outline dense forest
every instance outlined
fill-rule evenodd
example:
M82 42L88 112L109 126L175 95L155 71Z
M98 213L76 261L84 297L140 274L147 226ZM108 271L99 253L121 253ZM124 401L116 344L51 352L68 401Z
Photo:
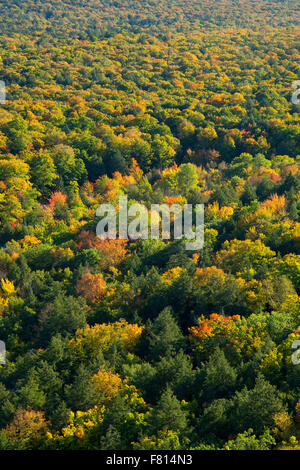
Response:
M6 85L6 103L0 105L0 339L6 343L6 363L0 366L0 450L63 450L84 449L125 450L243 450L300 449L300 365L292 362L293 343L300 338L300 105L292 103L293 83L300 79L299 3L295 1L255 0L190 0L132 1L94 0L1 0L0 78ZM96 237L96 208L104 202L118 206L119 195L126 195L130 204L205 204L205 240L203 250L187 251L183 240L106 240Z

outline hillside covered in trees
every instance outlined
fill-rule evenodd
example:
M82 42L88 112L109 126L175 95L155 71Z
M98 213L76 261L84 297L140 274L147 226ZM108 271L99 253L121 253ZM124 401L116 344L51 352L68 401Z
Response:
M299 3L295 0L210 1L206 0L119 1L99 0L0 0L1 12L0 53L0 78L6 85L6 103L0 105L0 339L6 343L6 363L0 366L0 450L71 450L76 449L133 450L259 450L300 448L300 365L292 362L293 343L300 340L300 123L299 104L292 104L293 82L300 80ZM138 201L150 209L151 204L205 204L205 241L203 250L187 251L181 240L102 240L96 237L96 208L105 202L118 206L120 195L127 195L130 206Z

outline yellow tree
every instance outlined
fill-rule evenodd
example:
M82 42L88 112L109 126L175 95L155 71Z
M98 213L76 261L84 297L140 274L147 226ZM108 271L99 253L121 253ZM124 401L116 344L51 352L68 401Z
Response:
M88 271L82 275L81 279L77 282L76 289L78 293L83 295L87 302L93 304L98 302L105 297L106 291L106 284L101 273L93 274Z

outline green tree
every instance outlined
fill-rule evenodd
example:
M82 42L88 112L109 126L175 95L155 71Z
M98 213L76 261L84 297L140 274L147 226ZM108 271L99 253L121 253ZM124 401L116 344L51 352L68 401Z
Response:
M266 429L271 427L274 423L274 418L275 414L285 410L277 389L264 379L263 375L259 375L256 380L254 388L249 390L246 386L241 392L237 392L233 402L232 414L230 419L233 426L238 432L242 432L252 427L255 434L262 434Z
M203 384L203 398L210 401L217 398L226 398L234 390L237 379L237 372L230 364L226 358L224 352L217 347L211 356L204 368L205 378Z
M186 429L188 425L187 416L187 412L183 408L179 401L168 387L162 394L156 406L151 410L148 421L149 423L150 432L156 433L160 430L167 429L174 431L182 431Z
M140 347L142 354L146 354L151 361L155 361L162 357L169 357L173 352L178 351L183 344L183 336L181 331L172 314L172 308L168 307L163 310L153 322L149 321L144 331L143 332Z

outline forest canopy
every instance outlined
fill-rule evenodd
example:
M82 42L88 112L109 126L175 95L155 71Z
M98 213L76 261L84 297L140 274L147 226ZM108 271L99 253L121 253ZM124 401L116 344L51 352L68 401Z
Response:
M293 344L300 339L300 173L300 105L292 102L293 83L300 79L299 44L299 5L297 1L189 1L179 0L145 1L79 0L65 1L1 0L0 79L6 84L6 103L0 105L0 339L6 343L6 363L0 366L0 449L47 450L97 449L108 450L263 450L300 448L300 365L292 362ZM100 240L96 235L96 208L105 202L117 206L120 196L127 196L130 205L141 203L150 208L151 204L205 204L205 240L203 250L188 252L181 240Z

